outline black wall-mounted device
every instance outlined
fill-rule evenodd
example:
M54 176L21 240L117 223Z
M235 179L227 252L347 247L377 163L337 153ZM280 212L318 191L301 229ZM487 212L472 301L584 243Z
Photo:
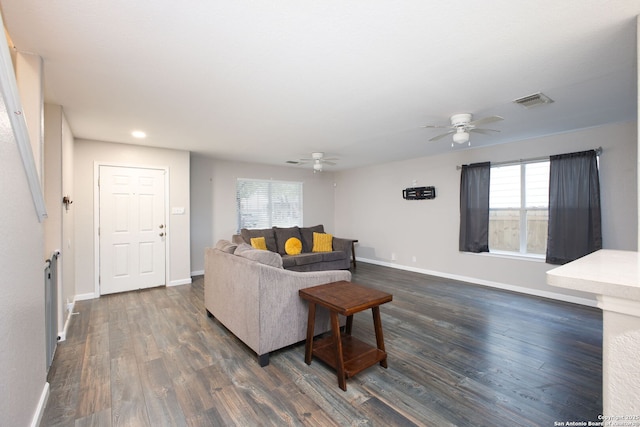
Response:
M416 187L408 188L403 190L403 198L406 200L416 200L433 199L436 197L435 188L434 186L428 186L426 187Z

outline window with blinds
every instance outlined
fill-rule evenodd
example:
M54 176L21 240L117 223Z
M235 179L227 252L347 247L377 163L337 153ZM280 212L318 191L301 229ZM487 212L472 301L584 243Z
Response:
M292 182L265 180L237 179L236 192L238 223L238 231L243 228L253 229L268 228L275 226L281 227L302 226L303 202L303 182Z

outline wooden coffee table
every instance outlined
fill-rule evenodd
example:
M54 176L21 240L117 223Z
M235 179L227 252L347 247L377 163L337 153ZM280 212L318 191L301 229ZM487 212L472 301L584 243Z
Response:
M346 379L379 362L382 367L387 368L387 354L385 350L379 306L392 300L391 294L350 282L340 281L299 290L300 297L309 301L308 323L305 350L305 363L311 365L312 355L323 361L336 370L340 388L346 392ZM377 348L365 343L351 336L353 314L372 308ZM327 308L330 312L332 335L313 342L314 333L316 305ZM339 314L347 317L344 335L340 333Z

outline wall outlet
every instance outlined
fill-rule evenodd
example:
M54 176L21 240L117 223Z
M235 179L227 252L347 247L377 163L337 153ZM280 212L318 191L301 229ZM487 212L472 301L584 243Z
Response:
M73 308L74 304L69 302L67 302L66 307L67 311L70 312L74 309Z
M417 262L416 256L414 256L416 255L412 256L412 262L415 262L413 263Z
M396 259L396 253L391 253L391 259L392 261L396 261L397 257Z

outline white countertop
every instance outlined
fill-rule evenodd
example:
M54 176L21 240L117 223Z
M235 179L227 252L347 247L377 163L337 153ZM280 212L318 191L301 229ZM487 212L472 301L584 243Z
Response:
M547 284L555 286L624 299L640 301L640 253L631 251L609 250L600 250L552 270L547 271Z

